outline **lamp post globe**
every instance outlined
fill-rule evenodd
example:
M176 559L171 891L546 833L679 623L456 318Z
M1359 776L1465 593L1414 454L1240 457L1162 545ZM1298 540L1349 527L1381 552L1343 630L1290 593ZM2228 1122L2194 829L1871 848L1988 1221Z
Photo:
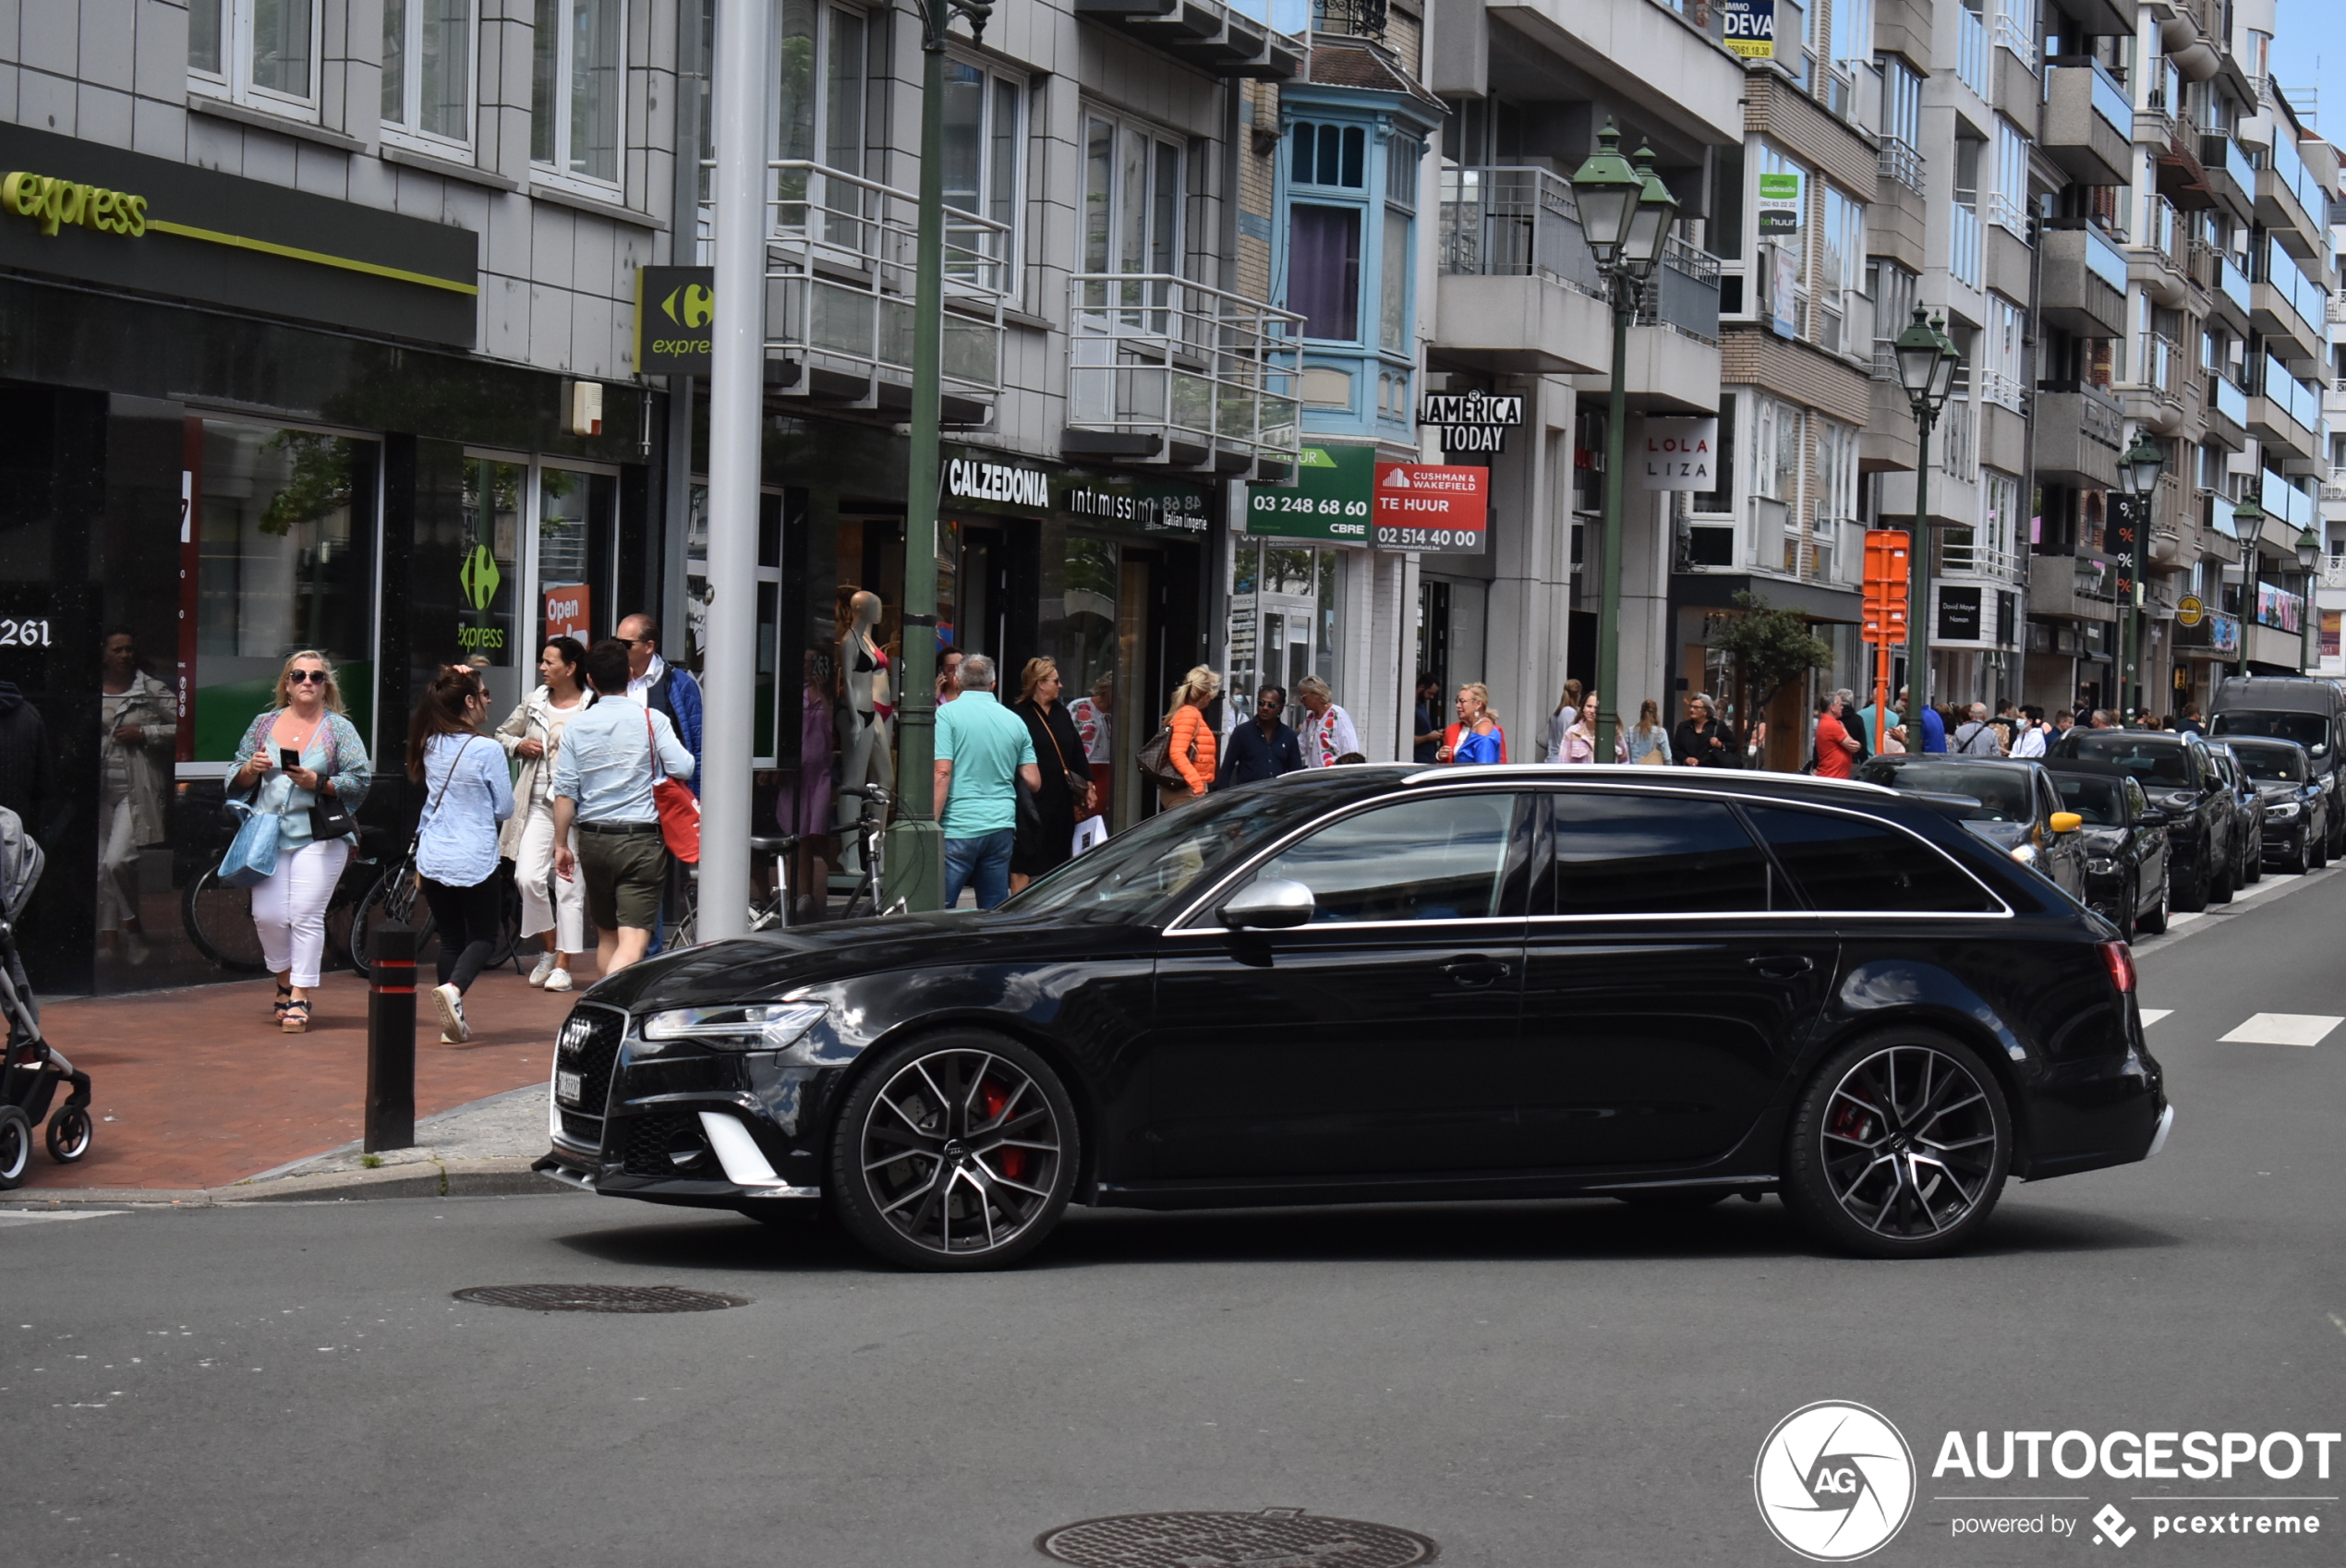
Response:
M1952 385L1952 367L1946 364L1953 344L1929 321L1926 307L1916 306L1912 321L1899 335L1893 345L1901 385L1918 417L1927 411L1935 413Z
M2321 542L2309 527L2303 530L2295 543L2294 549L2301 570L2311 572L2322 551Z
M1911 528L1914 607L1909 613L1907 685L1914 713L1929 705L1929 630L1934 609L1931 584L1932 554L1929 518L1929 434L1951 392L1960 356L1943 329L1943 319L1930 320L1925 306L1916 306L1911 321L1893 344L1899 381L1916 418L1918 434L1915 512ZM1925 727L1910 715L1909 722L1916 750L1921 749Z
M1663 256L1671 224L1678 213L1679 203L1652 168L1653 153L1650 144L1639 146L1633 169L1639 182L1639 192L1622 247L1620 264L1639 281L1648 276Z
M2268 516L2253 498L2244 498L2233 508L2232 516L2236 531L2243 546L2238 622L2239 644L2235 673L2239 678L2246 678L2248 629L2254 618L2257 575L2261 566L2261 537Z
M1599 150L1586 159L1570 179L1583 235L1602 268L1609 270L1628 232L1632 211L1644 193L1644 183L1618 148L1619 132L1610 119L1599 134Z
M2164 464L2164 452L2159 444L2146 432L2138 431L2134 443L2122 457L2120 465L2121 482L2126 494L2139 499L2153 494Z

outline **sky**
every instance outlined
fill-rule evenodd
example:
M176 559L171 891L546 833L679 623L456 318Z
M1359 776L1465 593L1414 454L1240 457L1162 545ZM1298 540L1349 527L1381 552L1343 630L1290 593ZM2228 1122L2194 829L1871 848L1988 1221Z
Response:
M2292 106L2304 113L2303 88L2318 88L2317 130L2334 143L2346 141L2346 0L2279 0L2272 74L2285 91L2291 91Z

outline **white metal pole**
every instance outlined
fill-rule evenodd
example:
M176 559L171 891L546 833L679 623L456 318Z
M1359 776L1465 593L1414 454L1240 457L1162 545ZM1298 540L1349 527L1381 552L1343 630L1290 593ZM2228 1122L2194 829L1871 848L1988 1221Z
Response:
M715 304L710 403L707 644L698 936L705 941L744 935L747 923L757 550L761 448L766 155L763 79L769 0L719 0L713 87Z

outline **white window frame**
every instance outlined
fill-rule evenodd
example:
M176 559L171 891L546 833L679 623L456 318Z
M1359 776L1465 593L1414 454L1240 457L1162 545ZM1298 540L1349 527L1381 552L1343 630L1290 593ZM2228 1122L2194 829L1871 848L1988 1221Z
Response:
M1028 139L1031 124L1032 78L974 54L953 49L947 52L947 71L959 68L976 72L984 84L984 115L979 134L979 206L972 216L1008 224L1007 251L997 272L1002 291L1015 294L1022 255L1026 200ZM997 159L1000 117L1006 104L1018 119L1009 136L1010 166L1006 172ZM970 236L958 242L966 247L979 245L988 231L974 228L961 232ZM1186 191L1178 206L1186 216ZM948 236L956 234L949 216ZM964 211L952 206L949 198L948 211ZM1186 181L1185 163L1180 175Z
M620 96L614 148L614 175L610 181L570 169L572 103L575 89L573 68L574 50L571 0L558 0L553 11L558 20L558 35L554 51L555 80L550 97L553 106L552 162L537 159L533 75L531 179L535 182L607 200L622 200L627 163L627 117L630 70L628 0L616 0L619 48L615 77ZM536 41L533 36L532 69L534 74Z
M2019 238L2027 239L2026 210L2028 183L2029 141L2024 131L2001 115L1996 117L1992 155L1994 159L1994 184L1989 198L1989 218Z
M217 72L200 68L190 59L187 76L192 91L314 124L320 118L323 64L323 0L308 0L310 53L308 92L296 96L259 85L253 78L253 51L256 0L193 0L195 5L217 9L220 18L221 69ZM285 6L298 6L304 0L281 0Z
M1088 274L1127 271L1119 263L1127 237L1122 224L1131 200L1122 152L1131 138L1141 138L1147 151L1144 171L1146 186L1141 200L1143 264L1139 271L1186 277L1189 166L1186 139L1152 122L1119 113L1088 98L1082 103L1077 154L1080 169L1077 244L1078 271ZM1094 266L1089 209L1092 175L1092 142L1096 124L1112 127L1105 259ZM1172 234L1164 236L1156 219L1162 209L1163 153L1169 149L1173 154ZM1104 285L1091 285L1086 294L1099 294L1101 305L1107 303ZM1157 266L1169 250L1169 265Z
M467 55L462 78L464 83L463 136L455 139L419 126L422 61L422 37L426 6L433 0L405 0L405 38L403 42L401 99L404 119L381 118L383 139L437 154L453 151L469 153L476 139L479 102L478 86L480 27L479 0L462 0L467 13L463 26L467 43ZM393 0L381 0L387 13Z

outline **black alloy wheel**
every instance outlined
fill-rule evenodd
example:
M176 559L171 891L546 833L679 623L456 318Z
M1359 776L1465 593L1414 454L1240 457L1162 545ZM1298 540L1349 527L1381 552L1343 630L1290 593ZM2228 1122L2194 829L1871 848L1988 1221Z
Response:
M2173 906L2183 912L2197 912L2205 910L2209 900L2209 892L2207 875L2204 869L2200 874L2183 879L2173 894ZM2174 879L2171 870L2171 885Z
M2139 914L2137 923L2141 932L2150 935L2162 935L2169 930L2171 901L2171 880L2163 870L2159 881L2159 896L2155 911Z
M923 1271L973 1271L1004 1267L1031 1252L1056 1224L1070 1199L1078 1164L1078 1129L1071 1103L1054 1070L1031 1048L1004 1037L975 1031L957 1031L906 1042L883 1052L862 1070L842 1105L832 1137L829 1191L840 1220L861 1244L894 1262Z
M1784 1199L1796 1218L1820 1240L1857 1255L1884 1259L1930 1257L1952 1251L1969 1242L1992 1211L2008 1173L2013 1138L2003 1095L1990 1070L1970 1047L1932 1031L1901 1030L1862 1038L1832 1054L1812 1077L1796 1107L1787 1147Z
M0 1104L0 1191L13 1190L21 1184L30 1163L34 1142L30 1122L22 1109L11 1104Z
M2321 869L2328 863L2331 858L2328 831L2316 836L2309 825L2306 830L2306 862L2309 869Z
M2282 869L2288 873L2300 875L2307 874L2314 866L2314 837L2309 827L2301 832L2292 852L2282 856Z
M68 1104L58 1109L50 1116L46 1130L46 1144L52 1159L59 1164L72 1164L87 1156L93 1140L93 1122L86 1108Z

